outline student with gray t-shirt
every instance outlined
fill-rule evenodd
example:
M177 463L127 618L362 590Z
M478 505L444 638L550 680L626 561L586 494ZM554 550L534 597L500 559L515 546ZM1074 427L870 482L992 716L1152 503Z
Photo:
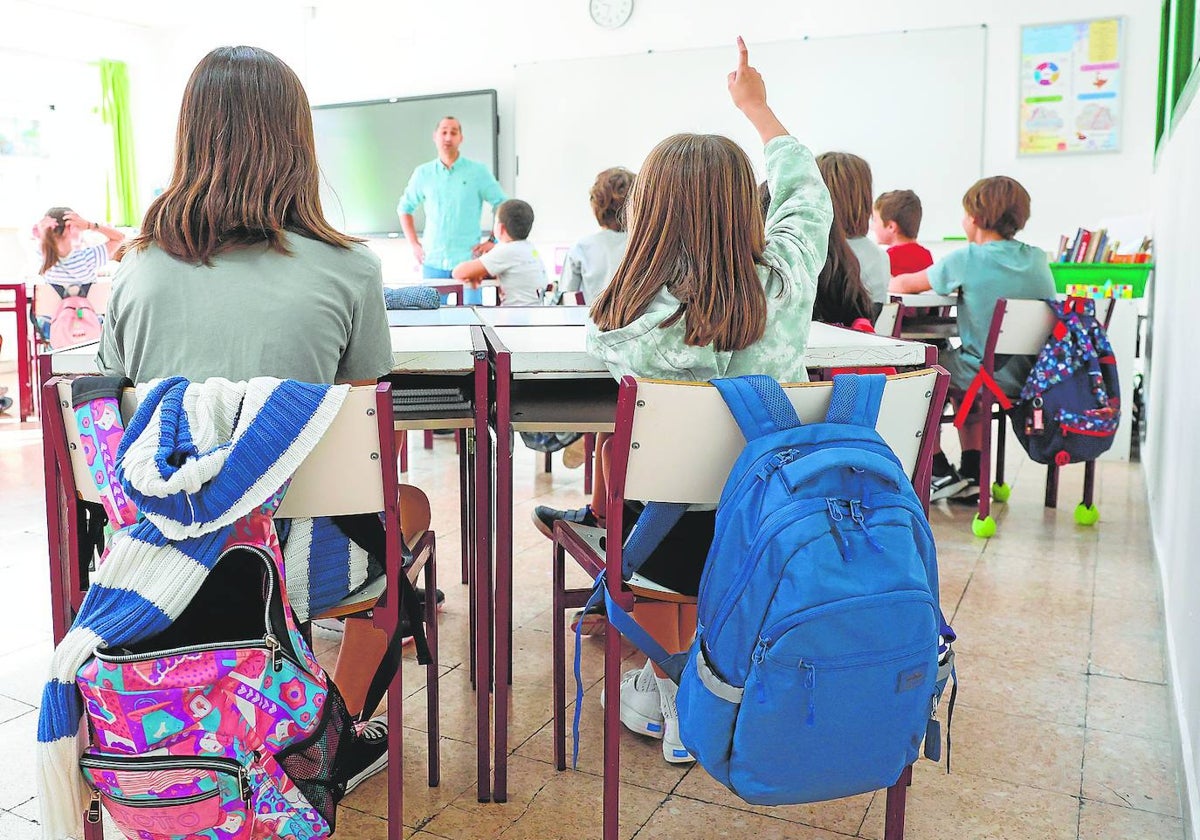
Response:
M476 259L461 263L454 268L452 277L476 286L486 277L493 277L499 282L502 305L540 305L548 283L544 265L536 248L527 238L531 230L534 217L532 209L527 202L511 198L499 205L494 231L498 243L492 250Z

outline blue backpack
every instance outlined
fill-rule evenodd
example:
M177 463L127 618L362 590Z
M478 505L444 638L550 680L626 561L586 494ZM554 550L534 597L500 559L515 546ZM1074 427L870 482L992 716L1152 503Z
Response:
M682 741L707 771L748 803L776 805L822 801L890 787L917 757L924 738L928 758L940 758L940 731L935 710L952 667L951 632L940 611L935 544L925 513L900 462L875 430L885 376L836 376L826 422L803 426L779 384L765 375L713 381L748 441L725 485L717 511L715 534L699 588L697 637L690 651L670 657L610 599L608 620L680 682L677 700ZM686 506L651 503L643 513L625 545L627 578L681 515Z
M1095 316L1095 300L1068 297L1067 301L1047 300L1057 320L1023 387L1017 404L1009 413L1015 435L1031 459L1040 463L1062 465L1093 460L1111 447L1120 421L1119 383L1115 356L1103 326Z

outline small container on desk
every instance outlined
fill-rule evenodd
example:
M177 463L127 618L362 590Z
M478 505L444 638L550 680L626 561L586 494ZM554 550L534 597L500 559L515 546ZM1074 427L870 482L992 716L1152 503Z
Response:
M1049 264L1058 292L1080 297L1102 298L1138 298L1143 297L1147 280L1154 267L1152 262L1132 263L1056 263Z

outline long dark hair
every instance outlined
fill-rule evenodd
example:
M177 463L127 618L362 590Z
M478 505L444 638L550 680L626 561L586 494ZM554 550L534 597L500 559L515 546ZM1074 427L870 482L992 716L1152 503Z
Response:
M66 232L65 214L72 211L67 207L53 207L46 211L45 216L57 220L58 225L44 229L40 238L43 261L39 274L43 275L61 260L58 249L59 242Z
M301 81L286 64L270 52L252 46L218 47L203 58L194 70L185 89L177 129L174 170L169 187L149 206L135 247L143 249L153 242L172 256L189 263L211 264L211 257L234 248L264 242L274 251L288 254L282 232L292 231L345 249L358 240L336 231L324 217L319 196L319 177L310 109Z
M590 313L599 330L607 331L626 326L642 315L664 286L681 302L677 312L661 324L666 328L682 317L686 323L685 344L692 346L713 345L717 351L741 350L759 340L765 332L767 313L766 294L757 273L765 247L765 234L752 165L743 150L730 139L717 135L676 134L659 143L650 153L635 181L626 207L629 235L625 256L614 277L594 303Z
M813 321L850 326L859 318L873 319L873 301L861 278L861 265L836 220L831 224L827 259L818 276L817 287L813 311Z

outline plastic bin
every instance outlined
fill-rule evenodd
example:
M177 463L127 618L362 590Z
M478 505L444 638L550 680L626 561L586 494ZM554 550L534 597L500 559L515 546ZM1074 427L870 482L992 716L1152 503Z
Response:
M1050 267L1058 292L1082 297L1105 298L1139 298L1143 296L1149 275L1154 268L1154 263L1050 263Z

